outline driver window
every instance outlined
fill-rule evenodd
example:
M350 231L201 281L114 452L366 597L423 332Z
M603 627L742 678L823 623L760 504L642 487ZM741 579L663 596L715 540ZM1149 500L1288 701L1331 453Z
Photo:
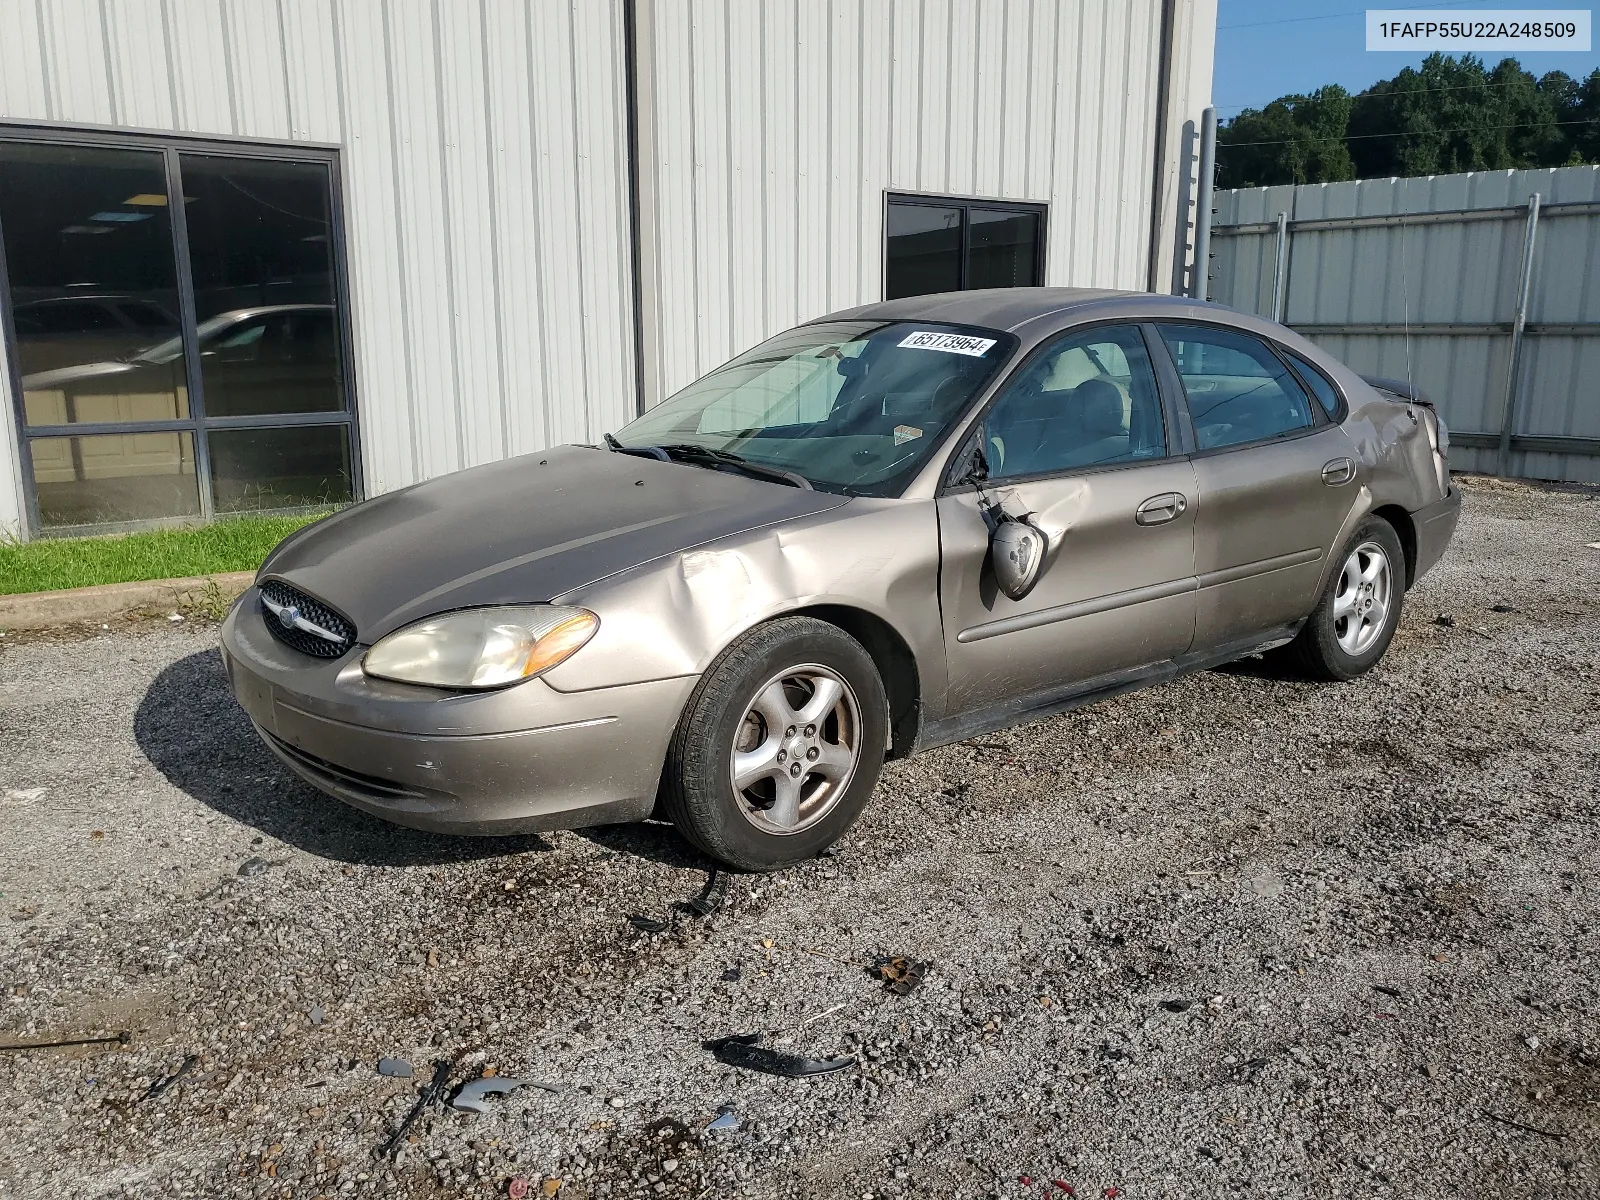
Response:
M1203 451L1263 440L1312 426L1313 420L1310 400L1303 388L1266 344L1255 338L1210 326L1161 326L1161 334L1171 352L1182 381L1194 425L1197 445Z
M1039 355L1023 369L992 408L984 421L984 443L990 478L1012 478L1164 457L1166 446L1157 385L1141 333L1133 326L1110 326L1066 336Z

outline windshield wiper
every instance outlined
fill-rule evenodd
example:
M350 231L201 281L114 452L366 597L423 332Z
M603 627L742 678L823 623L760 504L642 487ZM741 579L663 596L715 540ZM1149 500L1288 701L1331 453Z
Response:
M767 478L806 490L814 490L812 483L802 475L794 471L756 463L732 452L690 443L673 443L659 446L633 448L635 452L660 452L670 460L686 460L692 462L697 459L728 466L746 473Z

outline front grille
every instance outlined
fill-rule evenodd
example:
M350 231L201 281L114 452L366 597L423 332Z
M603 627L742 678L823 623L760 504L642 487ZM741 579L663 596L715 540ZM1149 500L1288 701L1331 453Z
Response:
M348 620L308 594L279 580L269 580L260 585L263 618L269 630L277 640L302 653L315 657L333 659L341 656L355 644L356 628ZM307 629L309 624L336 636L337 640Z
M389 780L353 771L311 754L270 733L265 733L273 747L316 779L380 802L421 801L443 794L406 786Z

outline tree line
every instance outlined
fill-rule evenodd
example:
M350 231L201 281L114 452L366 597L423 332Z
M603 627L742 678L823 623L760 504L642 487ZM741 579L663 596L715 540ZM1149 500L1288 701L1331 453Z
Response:
M1310 94L1283 96L1260 109L1247 109L1218 126L1217 187L1232 188L1491 170L1600 164L1600 68L1581 81L1556 70L1537 78L1512 59L1503 59L1490 71L1476 55L1453 56L1430 54L1419 69L1407 68L1353 96L1339 85L1326 85Z

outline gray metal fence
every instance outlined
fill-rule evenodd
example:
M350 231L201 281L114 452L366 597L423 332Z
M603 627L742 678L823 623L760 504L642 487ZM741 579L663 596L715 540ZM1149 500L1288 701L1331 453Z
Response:
M1452 431L1453 466L1540 479L1600 481L1600 166L1233 190L1215 192L1210 296L1221 303L1280 319L1362 373L1412 380L1436 400Z

